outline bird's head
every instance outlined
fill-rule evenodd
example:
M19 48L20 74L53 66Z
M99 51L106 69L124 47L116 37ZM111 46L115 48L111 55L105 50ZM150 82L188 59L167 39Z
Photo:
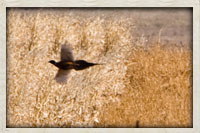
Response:
M51 60L48 62L54 65L57 63L53 60Z

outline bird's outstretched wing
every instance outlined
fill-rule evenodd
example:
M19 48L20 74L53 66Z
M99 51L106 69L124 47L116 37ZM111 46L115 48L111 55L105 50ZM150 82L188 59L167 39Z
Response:
M66 83L68 74L70 73L70 70L65 70L59 69L55 77L55 80L59 83Z
M61 47L61 60L72 61L74 60L72 49L69 45L65 44L64 43Z

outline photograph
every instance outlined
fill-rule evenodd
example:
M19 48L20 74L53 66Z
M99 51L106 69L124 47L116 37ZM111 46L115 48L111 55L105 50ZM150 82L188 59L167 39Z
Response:
M78 7L8 7L6 10L6 128L193 128L193 8L187 7L113 7L108 8L104 7L92 7L88 8Z

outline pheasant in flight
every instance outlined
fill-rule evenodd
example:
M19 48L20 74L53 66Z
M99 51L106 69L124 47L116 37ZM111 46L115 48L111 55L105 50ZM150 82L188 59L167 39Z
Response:
M95 65L100 65L102 64L92 63L88 62L84 60L74 60L74 59L73 55L72 50L68 45L64 44L61 47L61 61L57 62L53 60L51 60L48 62L54 65L59 68L59 69L55 77L55 79L58 83L62 83L67 81L67 77L71 69L80 70L82 70Z

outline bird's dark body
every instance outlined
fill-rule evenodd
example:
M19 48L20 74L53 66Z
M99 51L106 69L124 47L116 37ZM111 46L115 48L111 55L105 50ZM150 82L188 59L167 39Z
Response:
M82 70L87 68L91 66L98 65L98 64L87 62L83 60L76 60L75 62L74 69L77 70Z
M73 69L74 62L70 61L61 61L54 64L54 65L59 68L63 70L68 70Z
M56 63L56 62L52 60L52 61L49 62L54 65L60 69L65 70L75 69L76 70L82 70L94 65L98 65L96 64L87 62L83 60L69 61L64 60Z
M51 60L48 62L54 65L60 69L58 71L55 78L57 82L61 83L66 81L67 80L67 76L69 73L71 69L80 70L82 70L95 65L101 65L99 64L91 63L84 60L74 60L72 50L69 46L64 44L63 46L62 44L61 51L61 61L57 62L53 60Z

